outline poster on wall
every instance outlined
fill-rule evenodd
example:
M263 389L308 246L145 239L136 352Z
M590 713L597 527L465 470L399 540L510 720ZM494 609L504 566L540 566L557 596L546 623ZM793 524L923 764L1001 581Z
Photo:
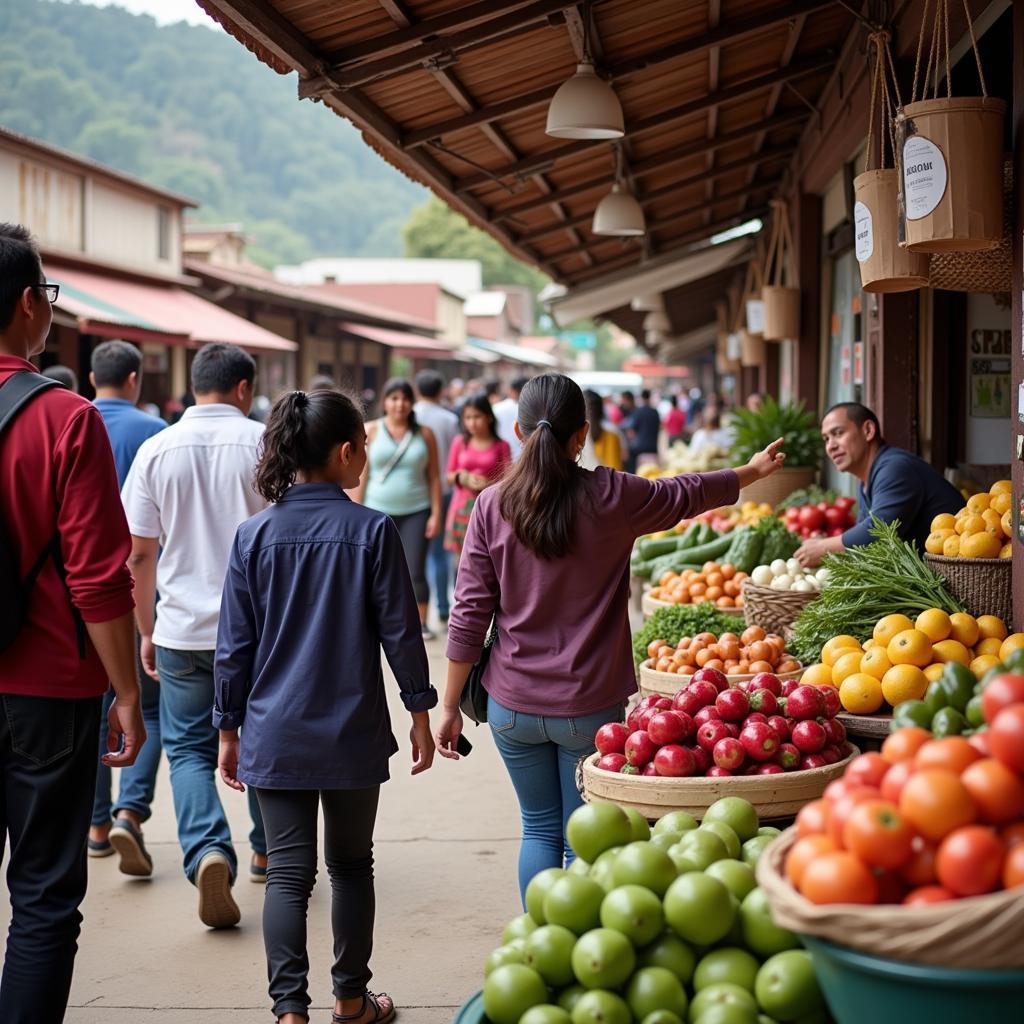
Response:
M1009 418L1011 410L1010 341L1010 331L979 329L971 332L969 362L970 416L978 418Z

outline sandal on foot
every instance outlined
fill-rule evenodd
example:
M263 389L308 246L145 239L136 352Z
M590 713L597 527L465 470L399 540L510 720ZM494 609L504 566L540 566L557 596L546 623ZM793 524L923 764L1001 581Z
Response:
M347 1015L332 1013L332 1024L353 1024L358 1021L362 1024L388 1024L396 1018L396 1011L393 1001L386 993L375 994L371 992L367 992L362 996L363 1002L358 1012ZM369 1008L375 1012L373 1017L363 1018Z

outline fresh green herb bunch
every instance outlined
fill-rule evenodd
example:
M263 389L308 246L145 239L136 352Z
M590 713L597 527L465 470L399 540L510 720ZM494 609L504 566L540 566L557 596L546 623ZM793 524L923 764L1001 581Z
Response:
M815 484L808 487L796 490L776 506L776 511L781 513L792 507L801 508L808 505L815 505L823 501L833 503L838 496L836 491L829 489L825 489Z
M806 606L793 625L791 647L804 665L817 661L824 643L836 635L849 634L863 642L872 635L875 624L886 615L899 611L913 618L929 608L940 608L948 613L961 612L965 610L947 591L942 580L929 569L912 545L900 539L897 522L886 524L872 516L871 535L876 538L872 543L827 555L822 565L829 570L829 580L819 599Z
M803 402L780 404L771 396L766 396L759 411L753 412L742 407L732 411L732 424L734 439L732 450L733 465L743 465L779 437L785 438L786 467L818 467L822 458L823 444L816 416L807 410Z
M647 649L652 641L659 639L674 647L682 636L693 636L701 632L710 632L717 636L724 632L735 631L739 623L736 617L720 612L709 601L696 604L678 605L657 609L652 616L635 635L633 641L634 661L638 664L648 658Z

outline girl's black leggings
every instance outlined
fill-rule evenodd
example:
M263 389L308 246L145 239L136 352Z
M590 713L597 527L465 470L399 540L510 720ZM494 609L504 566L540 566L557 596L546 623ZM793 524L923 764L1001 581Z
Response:
M324 853L332 890L332 925L335 958L331 973L335 998L348 999L363 995L371 978L369 963L372 949L375 908L373 873L373 836L380 786L353 790L288 790L257 788L257 795L265 824L268 854L268 871L263 916L263 931L268 967L269 989L276 1017L289 1012L307 1014L311 999L308 994L307 909L317 873L317 805L322 804L325 822Z
M399 532L417 603L424 604L429 601L429 587L426 577L426 560L428 547L430 542L425 535L426 526L430 516L430 509L406 515L391 516Z

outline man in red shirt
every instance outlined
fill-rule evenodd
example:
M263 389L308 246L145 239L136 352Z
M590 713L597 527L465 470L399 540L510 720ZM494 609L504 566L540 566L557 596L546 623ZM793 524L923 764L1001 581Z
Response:
M47 547L53 547L28 595L24 625L0 655L0 761L0 841L9 840L8 882L12 914L0 991L0 1019L6 1024L58 1024L64 1019L82 917L78 909L86 890L86 844L96 780L96 739L102 695L111 684L117 696L110 710L107 765L131 765L145 739L135 658L132 583L126 564L131 548L110 445L102 419L93 405L65 388L51 387L35 395L0 435L0 527L18 559L23 581ZM0 223L0 395L10 378L35 368L28 358L42 351L51 323L56 286L46 285L38 250L25 227Z

